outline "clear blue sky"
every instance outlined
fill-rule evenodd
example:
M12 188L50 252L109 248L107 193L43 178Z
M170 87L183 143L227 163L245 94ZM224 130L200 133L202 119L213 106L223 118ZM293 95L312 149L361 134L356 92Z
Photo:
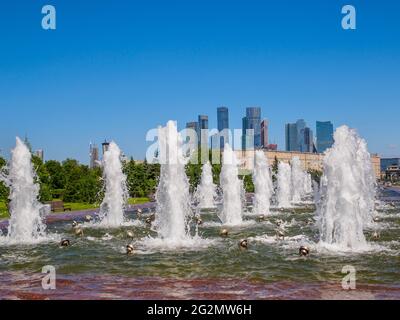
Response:
M357 129L368 141L370 151L386 156L400 156L400 2L395 0L331 1L321 0L294 1L214 0L145 0L94 0L90 1L74 0L6 0L0 6L0 148L5 156L15 143L15 136L28 134L34 148L44 148L46 159L64 159L70 156L88 164L88 145L90 141L101 143L104 138L115 140L128 155L144 159L146 147L145 135L148 130L173 118L181 127L200 113L210 115L210 126L216 127L216 108L221 105L229 106L231 126L239 129L247 106L261 106L265 117L270 119L270 138L284 148L284 124L303 117L314 130L316 120L332 120L335 126L346 124ZM341 6L351 3L357 8L357 31L341 30ZM46 31L41 28L41 7L52 3L57 9L57 31Z

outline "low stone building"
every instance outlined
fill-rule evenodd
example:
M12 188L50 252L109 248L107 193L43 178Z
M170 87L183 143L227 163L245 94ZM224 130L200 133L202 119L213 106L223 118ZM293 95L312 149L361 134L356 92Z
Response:
M279 161L281 161L289 163L293 157L298 157L300 160L305 170L317 170L322 171L324 154L318 153L303 153L299 152L277 151L264 151L271 165L275 162L275 158ZM247 171L252 171L254 166L254 159L255 151L251 150L245 151L236 151L236 155L241 165L241 169ZM377 154L371 154L371 159L374 171L378 180L381 176L380 158Z

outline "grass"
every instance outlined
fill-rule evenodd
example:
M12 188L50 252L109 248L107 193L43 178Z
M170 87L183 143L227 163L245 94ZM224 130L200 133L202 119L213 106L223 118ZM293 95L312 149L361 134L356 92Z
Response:
M75 203L74 203L64 203L65 206L70 207L72 212L75 211L81 211L93 209L97 209L99 207L98 204ZM0 202L0 220L9 218L9 214L5 203L4 202ZM128 200L128 204L132 205L141 204L149 202L149 198L131 198ZM60 211L59 211L56 213L64 213Z
M0 202L0 219L4 219L9 217L8 211L5 203L4 202Z
M132 205L143 204L148 202L151 200L148 198L131 198L128 200L128 204Z

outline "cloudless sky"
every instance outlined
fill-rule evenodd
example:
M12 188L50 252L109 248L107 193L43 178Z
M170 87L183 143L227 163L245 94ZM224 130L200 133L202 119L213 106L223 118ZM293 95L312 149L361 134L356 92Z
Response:
M264 118L270 119L270 139L284 149L284 124L302 118L315 130L315 120L331 120L335 127L346 124L357 129L368 142L370 151L386 156L400 156L400 1L380 0L347 1L325 0L262 1L248 0L90 0L5 0L0 3L0 148L6 157L15 143L15 136L28 136L34 148L45 150L45 158L62 160L70 156L88 164L88 147L90 140L99 144L106 138L115 140L128 155L143 160L148 144L145 140L146 132L171 119L176 120L181 128L189 121L196 120L198 114L209 114L211 127L216 127L216 107L229 106L231 127L240 129L246 106L261 106ZM46 4L55 5L57 12L57 29L48 31L41 29L41 7ZM341 25L341 7L346 4L353 4L357 11L357 30L342 30Z

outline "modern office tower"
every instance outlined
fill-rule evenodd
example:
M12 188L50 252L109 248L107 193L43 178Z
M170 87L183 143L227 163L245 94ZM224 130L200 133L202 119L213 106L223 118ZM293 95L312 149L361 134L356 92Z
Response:
M298 140L297 127L296 123L289 123L285 125L285 147L286 151L298 151L299 149L298 144Z
M307 127L306 123L303 119L299 119L296 123L292 123L286 124L285 129L285 137L286 151L309 152L314 152L314 142L313 133L311 129Z
M39 158L43 163L44 159L44 151L41 149L37 150L36 150L34 154L35 156Z
M269 123L268 119L264 119L261 123L261 144L262 148L268 149L269 142L268 141L268 129Z
M107 152L109 149L110 143L105 140L102 144L102 146L103 158L106 151Z
M313 132L310 128L306 127L305 128L301 130L302 142L300 145L300 152L310 152L312 153L314 148L313 133Z
M90 146L90 167L91 169L95 168L99 166L99 150L97 146L97 145L91 143Z
M256 149L261 148L261 108L257 107L246 108L246 116L242 120L243 131L242 142L242 146L244 150L255 148Z
M316 123L317 145L317 150L320 154L321 153L325 152L328 148L331 148L334 142L333 137L333 124L329 121L321 122L323 121L317 121Z
M197 132L198 132L198 122L189 122L187 123L186 124L186 129L191 129Z
M208 121L208 116L206 115L199 115L198 118L198 131L199 143L201 146L206 145L208 146L208 128L209 130Z
M220 148L223 149L225 144L225 143L229 143L229 136L228 132L229 128L229 111L227 107L220 107L218 108L217 109L217 114L218 130L220 134Z

